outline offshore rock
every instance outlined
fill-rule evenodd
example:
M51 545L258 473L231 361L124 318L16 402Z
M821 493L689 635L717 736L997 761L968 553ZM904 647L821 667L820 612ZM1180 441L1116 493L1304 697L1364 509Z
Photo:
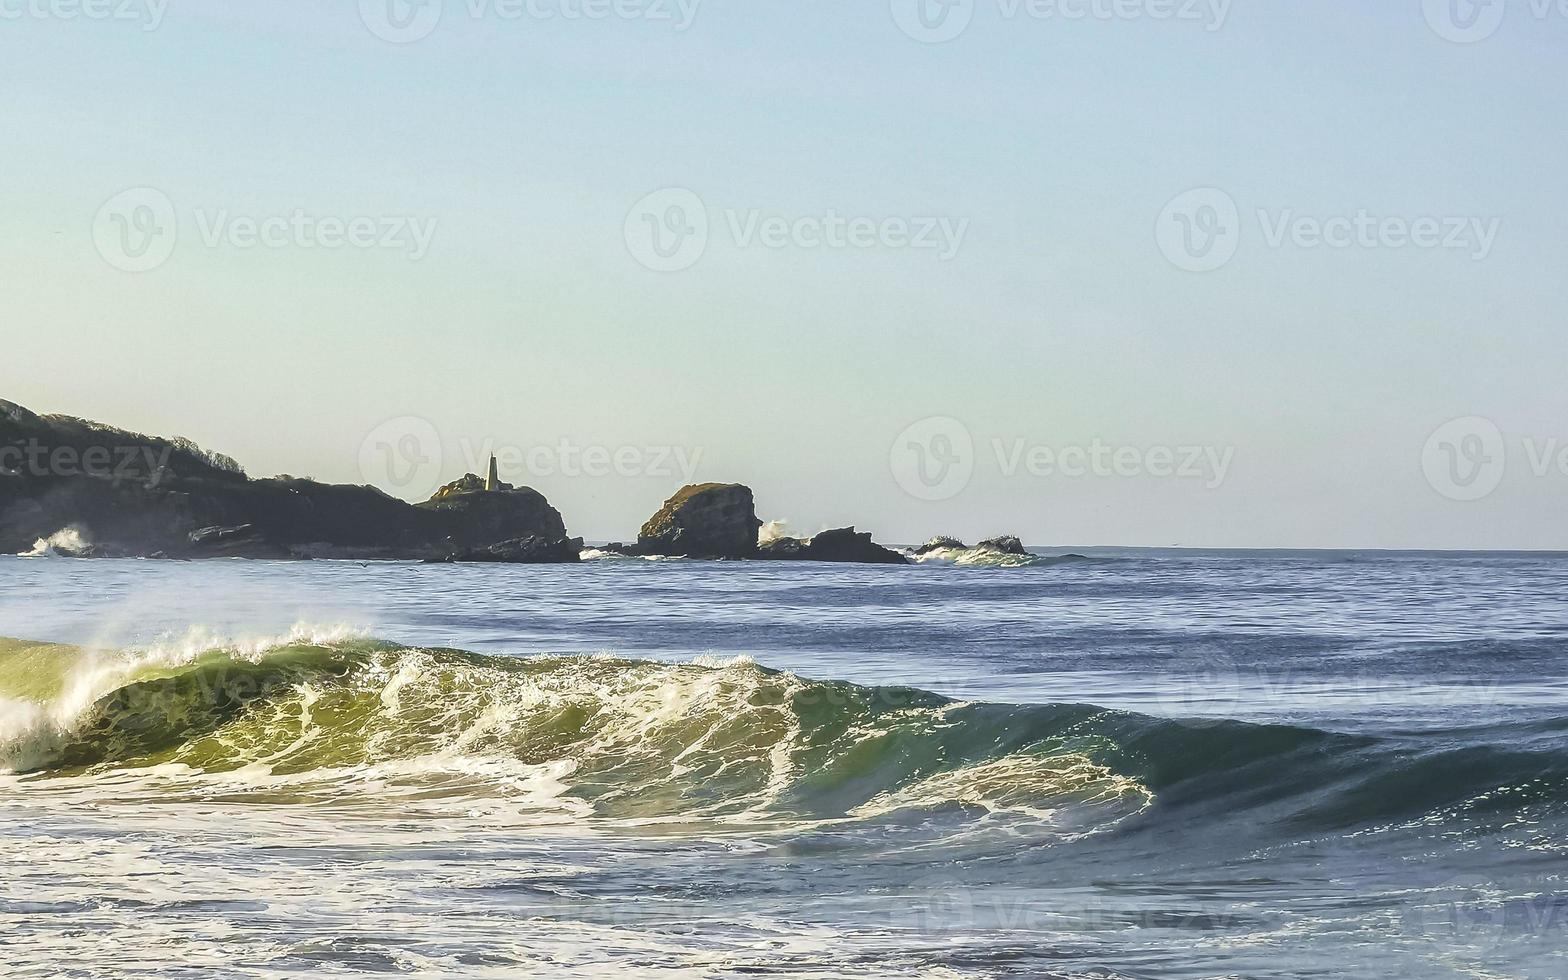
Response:
M685 487L665 502L662 508L640 530L637 551L642 554L675 557L708 558L749 558L757 556L758 533L763 523L756 517L753 491L744 485L710 483Z
M905 555L874 543L870 533L859 533L852 527L825 531L808 540L789 538L777 538L762 547L757 557L775 560L790 560L844 563L903 565L911 563Z
M914 555L921 556L937 551L952 550L960 551L967 550L968 546L958 539L947 536L936 536L914 550Z
M1025 556L1029 554L1018 537L1005 535L979 542L978 548L1000 552L1008 555Z
M556 542L567 537L564 522L559 512L551 506L543 495L530 488L514 488L501 482L496 490L485 490L485 479L468 473L461 479L441 489L428 501L416 506L421 510L440 515L442 520L450 525L452 540L462 547L479 548L532 535Z
M807 542L803 555L806 560L832 562L909 565L909 559L902 554L874 543L871 533L859 533L853 527L822 532Z

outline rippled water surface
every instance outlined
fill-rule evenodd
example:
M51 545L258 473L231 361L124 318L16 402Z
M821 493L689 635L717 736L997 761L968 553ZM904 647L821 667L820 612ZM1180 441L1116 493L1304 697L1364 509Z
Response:
M1098 552L1085 559L1006 569L933 564L908 568L598 560L576 568L0 559L0 657L0 949L7 976L290 976L375 973L433 976L1567 977L1568 961L1568 559L1563 556Z

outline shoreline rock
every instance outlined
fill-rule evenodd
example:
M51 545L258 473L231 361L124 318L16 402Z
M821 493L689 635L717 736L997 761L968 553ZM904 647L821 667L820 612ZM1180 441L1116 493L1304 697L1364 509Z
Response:
M582 539L551 539L535 535L496 543L484 548L455 552L439 560L433 560L427 563L454 564L470 563L487 564L574 564L580 562L583 545Z

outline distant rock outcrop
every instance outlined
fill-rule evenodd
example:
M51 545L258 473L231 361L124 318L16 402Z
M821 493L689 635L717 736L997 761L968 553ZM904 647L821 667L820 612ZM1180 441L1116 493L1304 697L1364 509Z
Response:
M902 554L874 543L871 533L858 533L854 527L823 531L806 542L801 556L806 560L829 562L908 565L908 559Z
M753 491L744 485L711 483L685 487L667 501L640 531L637 549L640 554L700 558L751 558L757 555L759 530L763 524L756 516Z
M917 558L945 552L989 551L1012 556L1029 556L1028 552L1018 537L1007 535L984 540L972 548L960 540L949 536L937 536L910 552Z
M967 550L968 546L958 539L947 536L936 536L914 550L914 555L923 556L934 552L951 550L958 551Z
M520 537L536 536L551 541L564 541L567 536L563 518L542 494L530 488L515 488L499 482L496 490L485 490L486 481L474 474L469 474L437 491L429 501L416 505L420 510L440 516L440 521L450 527L450 540L463 547L485 547L498 542L515 540Z
M758 557L774 560L790 560L849 563L903 565L911 563L905 555L874 543L871 533L859 533L852 527L824 531L807 540L783 537L776 538L762 547Z
M1024 556L1029 554L1018 537L1006 535L981 541L977 547L988 550L997 551L1007 555Z

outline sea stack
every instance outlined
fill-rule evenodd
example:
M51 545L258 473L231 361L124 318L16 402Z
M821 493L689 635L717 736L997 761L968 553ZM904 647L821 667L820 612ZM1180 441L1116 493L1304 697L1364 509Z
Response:
M759 531L763 523L756 517L753 491L744 485L711 483L685 487L668 500L640 531L637 550L643 554L676 557L707 558L753 558L757 552Z

